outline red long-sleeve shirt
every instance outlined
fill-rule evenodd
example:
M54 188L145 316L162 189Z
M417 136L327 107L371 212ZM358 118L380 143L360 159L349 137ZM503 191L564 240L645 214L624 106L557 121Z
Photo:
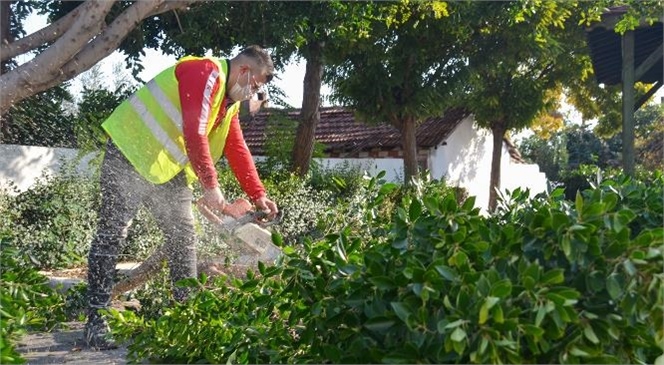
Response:
M212 101L220 90L220 81L227 77L220 78L220 70L212 61L205 59L199 60L189 60L176 65L175 73L178 83L183 120L183 130L185 146L189 160L202 186L207 190L219 186L217 175L209 148L209 143L206 132ZM244 192L253 200L265 196L265 189L258 175L253 159L244 139L237 114L232 119L224 150L224 154L228 161L231 169L238 180ZM215 119L215 129L219 126L226 112L229 100L225 97L219 112Z

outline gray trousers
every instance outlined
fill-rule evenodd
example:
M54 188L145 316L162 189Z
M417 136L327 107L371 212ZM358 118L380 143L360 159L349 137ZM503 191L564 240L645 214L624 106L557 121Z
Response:
M181 279L197 276L195 247L196 241L192 208L193 195L191 189L187 187L185 174L181 173L166 183L156 185L144 179L110 140L101 167L101 192L102 198L96 235L92 242L88 258L88 298L90 321L97 317L97 309L109 308L118 254L122 251L130 223L143 203L152 213L165 238L164 249L167 253L171 281L175 282ZM187 296L188 292L186 288L174 288L173 293L176 300L183 301Z

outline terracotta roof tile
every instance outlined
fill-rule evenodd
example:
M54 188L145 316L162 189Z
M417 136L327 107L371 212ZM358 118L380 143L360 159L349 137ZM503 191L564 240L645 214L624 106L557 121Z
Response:
M392 149L401 147L400 133L396 128L386 123L373 125L356 122L354 114L351 110L338 107L329 107L320 109L320 122L316 130L315 137L317 141L326 145L325 152L333 151L349 153L374 149ZM416 138L419 148L425 148L434 147L443 142L469 113L459 108L449 110L444 116L429 118L418 126ZM266 138L265 128L269 120L282 111L264 110L242 123L242 130L247 143L253 155L260 155L264 154L263 145ZM300 110L292 110L285 113L288 118L296 122L299 118Z

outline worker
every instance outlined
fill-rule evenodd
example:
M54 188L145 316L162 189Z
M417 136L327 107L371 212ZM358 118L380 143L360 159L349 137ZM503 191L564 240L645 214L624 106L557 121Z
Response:
M102 125L109 137L105 154L101 167L101 192L102 198L96 235L92 241L88 259L88 316L84 334L88 346L101 350L117 348L101 311L109 307L116 263L132 219L142 203L150 210L164 236L164 249L167 253L170 278L172 282L197 276L196 265L194 218L192 210L193 185L197 180L202 190L202 201L208 208L223 213L227 205L218 182L215 163L224 155L239 184L258 210L265 211L271 219L278 213L278 207L267 195L241 131L238 116L240 102L250 99L262 86L271 81L274 70L271 56L260 46L249 46L230 60L208 57L184 57L173 66L163 71L119 105ZM176 301L185 301L188 295L187 288L173 286L173 296Z

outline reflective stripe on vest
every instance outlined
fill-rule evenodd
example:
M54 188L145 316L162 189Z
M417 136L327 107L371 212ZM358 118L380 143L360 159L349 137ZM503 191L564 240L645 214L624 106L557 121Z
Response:
M183 126L177 80L174 73L176 65L165 70L133 94L129 99L122 103L102 125L118 147L141 175L153 183L160 184L168 181L184 169L190 184L197 179L187 157L184 143ZM220 88L206 107L201 119L205 118L206 123L200 123L207 127L204 133L208 136L211 156L215 163L222 155L232 118L238 113L240 102L235 103L228 108L221 124L215 129L214 124L217 119L225 92L225 80L227 72L227 64L216 59L205 57L218 65ZM204 58L184 57L178 63L190 60ZM208 101L211 87L205 89ZM216 80L216 76L211 79Z
M131 105L139 116L145 123L152 133L163 146L179 164L184 165L188 162L188 157L181 151L179 146L175 143L150 112L147 107L135 93L128 100ZM147 85L155 98L157 103L164 107L164 111L168 114L169 119L178 130L182 130L183 123L180 112L165 98L165 96L152 80ZM178 113L175 116L173 112ZM160 90L157 92L154 90Z

